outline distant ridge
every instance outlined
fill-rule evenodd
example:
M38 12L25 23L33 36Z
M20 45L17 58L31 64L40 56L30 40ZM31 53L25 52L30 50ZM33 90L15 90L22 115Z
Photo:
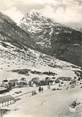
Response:
M82 56L81 58L82 52L82 33L79 31L77 31L73 29L60 24L55 22L55 23L50 19L41 15L39 12L34 11L30 13L27 13L24 18L20 21L20 27L26 31L27 33L28 31L30 36L36 44L37 46L36 50L40 51L49 55L54 56L62 60L64 60L80 66L82 66Z

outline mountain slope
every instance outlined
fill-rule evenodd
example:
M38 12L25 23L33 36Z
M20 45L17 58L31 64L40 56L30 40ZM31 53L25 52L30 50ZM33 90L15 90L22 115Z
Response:
M27 61L37 62L36 61L40 62L41 61L43 62L40 64L45 64L46 62L46 65L49 65L53 67L55 65L57 65L56 62L57 59L56 59L53 57L49 55L44 54L40 52L34 50L36 44L35 44L34 40L31 39L33 38L30 38L29 34L24 31L19 27L17 26L15 22L10 19L10 18L6 16L1 13L0 14L0 58L1 60L7 62L5 61L9 62L7 61L12 62L14 59L14 62L16 58L17 60L16 62L18 63L17 61L19 61L19 63L24 60L26 64ZM63 63L58 66L62 66L66 64L67 67L68 64L64 62L60 62Z
M3 44L5 42L9 42L14 45L19 47L20 48L24 48L24 49L28 47L29 47L29 44L32 49L34 44L33 39L32 41L29 35L29 34L24 31L13 22L15 21L13 21L8 17L4 15L1 13L0 14L0 41L3 41Z
M36 12L30 12L32 13L27 13L25 17L20 21L20 27L30 34L31 37L36 44L37 45L36 48L37 50L47 54L50 55L54 56L60 59L68 61L74 64L82 66L81 53L82 55L82 33L78 31L72 30L74 29L69 28L57 23L55 23L50 19L42 16L40 13Z
M14 79L22 77L26 77L30 78L37 77L41 77L41 79L47 77L54 77L52 76L57 77L71 77L71 79L75 77L78 78L79 78L76 73L79 73L80 75L80 68L74 65L67 62L61 61L50 56L39 52L31 49L29 47L27 50L21 49L15 46L14 46L8 42L5 42L5 47L1 42L0 45L0 81L6 78L10 79ZM28 77L28 70L30 72L29 75Z
M80 74L80 68L70 63L56 59L56 58L51 56L35 50L36 48L35 44L36 45L37 45L34 40L30 40L33 38L30 38L29 34L25 32L16 25L11 19L4 15L0 14L0 81L6 78L11 79L22 77L27 77L28 70L30 69L29 78L36 77L38 76L39 77L43 78L48 77L52 77L56 75L58 76L56 77L69 77L74 78L76 76L78 78L77 74L74 72L79 72ZM16 72L20 72L18 73L14 73ZM23 72L23 76L21 75ZM14 70L15 72L13 72Z

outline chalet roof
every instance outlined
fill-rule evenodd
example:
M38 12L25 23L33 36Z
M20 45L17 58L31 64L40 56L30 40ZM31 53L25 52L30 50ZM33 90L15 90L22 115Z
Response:
M12 79L14 80L9 80L9 82L17 82L19 80L16 79Z
M4 80L1 82L8 82L8 80Z

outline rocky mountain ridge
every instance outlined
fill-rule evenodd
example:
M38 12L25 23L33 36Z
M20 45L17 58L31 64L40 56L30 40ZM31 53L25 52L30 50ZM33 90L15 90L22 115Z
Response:
M40 13L36 12L30 12L32 13L27 13L24 18L20 21L20 27L27 32L28 32L31 37L36 44L37 46L36 45L36 50L40 51L49 55L54 56L62 60L64 60L80 66L82 66L81 56L82 52L81 49L82 51L82 33L73 29L62 25L58 23L55 23L50 19L41 15Z
M37 47L39 47L34 45L37 45L33 39L32 41L32 38L29 33L27 33L24 31L19 27L8 17L2 14L0 14L1 18L0 16L0 69L4 74L4 70L9 71L7 70L20 69L25 69L29 67L36 69L40 71L42 70L45 71L47 70L48 72L50 71L54 73L55 71L59 72L60 70L63 74L63 70L69 72L69 71L74 74L75 71L79 69L79 70L81 69L77 66L68 62L63 61L55 58L56 57L40 52L42 51L36 51L38 50Z

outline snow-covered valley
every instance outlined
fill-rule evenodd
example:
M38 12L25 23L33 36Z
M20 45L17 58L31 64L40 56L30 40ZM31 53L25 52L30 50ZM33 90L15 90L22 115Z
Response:
M19 100L14 103L7 106L3 106L3 108L11 110L8 113L3 116L4 117L15 117L13 116L20 117L54 117L52 116L57 117L81 117L82 115L81 109L82 105L81 104L75 112L70 112L69 108L69 104L71 104L73 100L76 100L80 102L82 101L82 97L81 93L82 91L80 82L78 80L79 76L77 76L76 72L80 73L81 70L80 67L74 65L70 63L63 61L57 59L42 53L35 51L31 49L28 49L28 51L22 50L20 52L19 48L15 48L17 47L10 45L9 43L5 43L9 46L5 47L1 45L3 44L0 45L0 80L1 82L6 79L9 80L25 78L27 82L34 78L39 78L39 80L43 80L47 77L51 79L54 77L55 79L62 78L71 78L71 80L75 78L76 76L77 82L75 88L71 88L71 84L70 86L68 82L62 82L66 83L60 87L59 86L60 83L51 85L50 89L48 89L48 86L43 86L44 91L41 93L38 92L38 87L33 86L33 87L26 86L26 87L21 88L17 88L13 89L7 93L3 94L0 94L0 97L8 95L10 95L15 98L19 96ZM36 90L37 94L33 96L32 95L32 91ZM15 93L18 92L22 92L18 94ZM58 91L57 88L60 88ZM50 73L51 71L51 74L47 74ZM52 89L56 88L55 89L55 90Z
M52 26L53 28L54 23L50 20L43 17L41 16L39 19L33 18L37 20L42 20L38 22L36 21L31 22L31 24L28 24L29 30L28 28L29 33L26 32L15 24L13 21L6 16L2 14L0 14L0 65L0 117L82 117L82 110L81 112L82 104L82 69L81 67L71 63L64 60L60 60L54 56L53 56L49 54L44 54L46 53L39 50L38 52L38 45L40 45L43 49L44 45L46 49L48 46L50 50L50 41L53 31L54 30L50 27ZM58 31L61 32L61 30L65 32L66 35L66 33L70 33L69 29L69 28L63 29L63 28L60 24L56 23L55 24L55 32L57 27L57 32L54 33L58 36ZM37 34L41 33L38 38L34 38L34 41L33 39L33 35L39 31L42 31ZM79 46L80 42L76 43L78 39L73 43L74 47L80 47ZM73 54L73 51L69 51L70 55ZM32 34L32 39L30 36L30 30ZM69 106L74 102L73 107ZM31 19L36 16L34 14L31 18ZM61 46L62 49L65 49L64 46ZM67 49L71 50L71 46ZM76 48L74 51L78 53ZM69 56L70 58L69 53L68 58L70 61ZM40 14L36 14L38 17L39 15ZM59 48L61 44L57 47ZM71 31L75 31L73 30L70 29ZM46 34L49 33L49 36ZM45 23L45 27L43 27L44 25ZM77 32L79 35L81 34ZM57 52L60 52L61 48L60 50ZM45 28L48 27L49 25L49 28ZM57 39L60 39L60 35L59 38ZM9 111L6 113L4 112ZM68 32L65 31L67 30ZM53 46L54 48L54 43ZM78 56L77 57L80 59Z

